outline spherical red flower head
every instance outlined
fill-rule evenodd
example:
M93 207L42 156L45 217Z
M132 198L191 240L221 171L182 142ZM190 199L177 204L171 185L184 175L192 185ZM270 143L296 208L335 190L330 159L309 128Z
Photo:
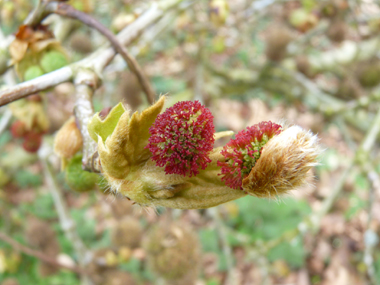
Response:
M11 125L10 130L11 133L14 138L21 138L25 136L27 132L26 125L21 121L17 120Z
M239 132L234 139L231 139L229 143L224 147L221 153L225 158L225 161L218 161L218 164L221 168L222 181L224 181L226 185L234 189L242 189L242 181L250 172L259 158L265 144L274 136L279 134L282 130L282 126L268 121L270 122L262 122Z
M42 143L42 134L38 133L31 132L27 134L26 134L24 142L22 146L28 152L34 153L37 152Z
M153 154L152 159L156 162L156 166L165 167L166 174L178 174L190 177L199 173L199 169L205 169L207 165L211 161L207 154L213 149L214 139L214 133L213 116L208 108L204 106L198 101L185 101L177 103L158 116L150 131L151 136L147 147Z

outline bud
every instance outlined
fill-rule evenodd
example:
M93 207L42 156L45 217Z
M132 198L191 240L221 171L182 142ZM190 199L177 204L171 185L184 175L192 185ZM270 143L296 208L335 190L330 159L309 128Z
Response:
M66 172L65 177L66 182L74 191L81 192L85 192L89 191L94 190L95 186L99 179L99 175L82 170L82 155L77 155L72 158L69 162L65 171Z
M303 55L300 55L296 57L296 66L297 70L309 78L314 78L316 74L317 73L313 70L309 60L307 56Z
M142 235L142 229L138 220L130 217L127 217L117 223L111 232L111 240L112 244L118 247L123 247L134 248L138 247L141 241Z
M231 139L229 143L224 147L221 153L225 158L224 162L218 161L218 166L221 166L222 179L228 186L234 189L242 189L242 182L248 175L260 157L263 148L270 139L281 132L282 126L268 121L270 122L262 122L239 132L235 139Z
M329 27L327 31L327 36L330 40L334 42L339 43L343 42L345 40L348 28L347 24L342 20L338 19L339 20L333 20Z
M370 61L360 63L355 72L359 82L360 82L361 86L365 87L370 88L377 86L380 82L380 61L376 59L373 59Z
M290 32L286 27L278 25L274 25L270 27L266 37L266 49L265 51L267 58L273 61L279 61L283 59L286 53L288 44L292 39Z
M185 176L197 175L199 172L199 168L204 169L211 161L208 155L212 151L214 142L214 132L213 117L209 109L201 105L199 101L185 101L176 103L173 107L168 108L163 114L158 115L154 125L149 129L151 136L147 147L153 154L152 159L156 162L156 166L165 167L165 174L179 174Z
M30 132L26 134L24 140L25 138L23 145L22 145L24 149L28 152L34 153L37 152L42 143L42 134L33 132Z
M44 74L43 70L37 65L32 65L25 71L24 76L24 80L26 81L31 80L40 76Z
M280 134L276 135L266 143L262 150L260 157L250 172L248 176L243 179L242 184L243 190L254 196L261 197L273 198L279 195L285 194L292 190L305 184L308 171L314 166L318 165L317 158L321 151L318 142L317 136L313 135L309 130L308 132L297 126L292 126L283 130Z
M82 54L88 54L88 53L92 52L93 48L92 46L91 37L84 33L76 32L70 39L70 47L75 51Z
M301 32L305 32L315 27L318 22L318 18L313 14L305 10L305 9L300 8L291 12L289 19L290 24Z
M172 224L157 227L152 229L144 243L144 247L147 253L148 262L152 270L159 276L171 282L178 282L178 284L194 284L198 274L200 261L201 261L199 242L196 235L188 229L181 225Z
M209 4L210 18L211 22L217 26L223 26L229 13L229 7L227 1L223 0L212 0Z
M27 133L26 125L22 122L22 121L18 120L11 125L10 131L13 137L16 138L20 138L24 137Z
M164 96L159 101L141 113L135 112L131 117L121 103L111 110L107 117L103 119L97 113L91 120L88 126L90 136L98 142L99 159L103 176L109 184L111 192L120 194L143 206L161 206L180 209L198 209L209 208L244 196L248 194L260 196L261 187L260 183L267 183L266 178L273 177L271 168L266 177L266 167L260 164L268 144L274 139L281 135L282 126L269 122L263 122L239 133L225 148L215 148L210 151L209 147L214 140L231 133L227 132L213 134L212 116L209 111L197 102L180 102L160 115L164 102ZM299 170L296 166L285 164L284 168L293 166L295 176L293 186L298 187L307 175L303 172L312 166L319 152L315 137L298 127L286 128L287 134L300 129L296 139L290 143L300 148L292 151L298 154L297 158L285 160L302 166ZM261 168L262 181L253 181L249 180L257 168ZM283 193L291 189L289 182L280 177L272 183L280 182L285 189ZM290 155L286 149L279 153ZM179 163L189 165L187 170ZM291 178L291 173L279 173L284 176L286 174ZM257 194L255 187L252 183L258 183ZM266 160L271 160L270 155L266 155ZM286 143L284 148L291 148ZM273 159L280 159L274 154Z
M67 65L68 62L66 57L62 52L54 50L48 52L46 52L41 59L40 64L45 73L48 73L63 67Z
M79 151L81 150L83 145L83 141L81 133L76 124L74 117L71 117L61 128L57 133L55 137L54 144L54 152L60 156L61 158L70 159Z

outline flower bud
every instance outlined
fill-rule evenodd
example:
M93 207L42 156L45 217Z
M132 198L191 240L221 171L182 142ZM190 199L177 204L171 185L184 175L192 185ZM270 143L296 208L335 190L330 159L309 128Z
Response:
M118 247L123 247L134 248L138 247L141 241L142 235L142 229L138 220L130 217L127 217L117 223L111 232L111 238L112 244Z
M172 282L180 282L177 284L194 284L197 277L199 266L198 266L201 260L200 255L200 246L196 235L195 235L188 229L183 226L174 224L154 228L149 234L148 238L144 241L144 247L147 253L147 257L151 268L156 274L165 279Z
M176 103L173 107L168 108L163 114L158 115L154 124L149 130L151 135L147 147L153 154L152 159L156 162L156 166L165 167L166 174L179 174L185 176L191 176L199 173L199 168L204 169L211 161L208 155L213 150L214 138L214 132L213 117L209 109L201 105L199 101L185 101Z
M305 184L308 171L314 166L318 165L317 160L318 155L322 152L318 144L317 136L308 131L303 130L300 126L291 126L269 140L262 150L260 157L250 172L248 176L243 179L242 184L243 190L254 196L261 197L273 198L279 195L285 194L292 190Z
M24 76L24 80L26 81L31 80L40 76L44 74L43 70L37 65L32 65L25 71Z
M20 138L24 137L27 133L26 125L22 122L22 121L18 120L11 125L10 131L13 137L16 138Z
M69 159L73 157L78 151L80 151L83 145L83 141L81 133L76 124L74 117L71 117L61 128L57 133L55 137L54 144L54 152L62 158Z
M63 67L68 63L66 56L61 52L55 50L51 50L53 51L46 52L41 59L40 64L45 73L48 73Z
M65 171L66 173L65 178L66 182L74 191L81 192L85 192L90 191L94 189L96 184L99 180L99 175L82 170L82 155L78 155L70 160Z
M23 145L22 145L24 149L28 152L34 153L37 152L42 143L42 134L33 132L30 132L25 135L25 139Z
M210 19L213 24L217 26L221 26L224 25L229 13L229 7L227 1L223 0L213 0L209 2L210 15Z
M231 140L223 149L221 153L225 158L224 162L218 161L218 166L220 166L223 177L222 180L230 187L234 189L242 189L242 182L247 176L255 165L260 156L264 146L273 136L278 135L281 131L282 126L268 121L270 122L262 122L239 132L236 136L236 138Z

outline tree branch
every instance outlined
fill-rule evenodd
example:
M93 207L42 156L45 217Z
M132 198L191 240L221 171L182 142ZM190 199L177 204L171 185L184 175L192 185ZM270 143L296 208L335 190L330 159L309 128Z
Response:
M109 40L113 47L123 58L127 63L132 72L136 75L140 83L149 103L153 104L155 97L155 93L149 81L146 77L142 70L142 69L134 57L130 55L126 48L122 46L116 36L108 29L93 17L87 14L82 12L75 9L71 6L65 3L59 3L57 9L51 10L56 14L66 17L71 18L78 20L87 25L97 30Z
M83 275L87 274L86 271L81 268L76 266L74 267L63 264L55 259L40 252L27 247L14 240L10 237L4 233L0 232L0 240L2 240L12 246L12 248L18 251L23 253L37 258L44 262L54 265L54 266L64 268L79 274Z
M76 87L75 102L75 107L74 111L83 140L83 152L82 163L85 169L90 171L94 171L98 172L98 169L94 169L92 161L92 157L97 149L97 143L90 137L87 126L92 117L94 113L92 102L92 97L94 91L98 85L98 78L95 73L88 69L79 70L74 82Z
M47 89L55 86L61 83L72 80L75 72L78 68L88 68L97 73L101 73L102 71L109 63L112 60L116 53L114 49L106 46L96 51L87 57L77 62L37 78L19 84L0 91L0 106L2 106L30 95ZM137 38L143 32L145 28L157 21L170 9L182 2L184 0L175 0L167 2L166 0L164 5L155 4L124 29L116 36L122 45L127 45Z
M43 165L43 170L48 183L48 187L52 196L54 203L55 207L57 211L60 223L62 229L65 233L66 237L70 240L76 252L79 264L84 267L89 263L92 257L90 253L78 235L76 231L76 225L70 216L59 186L57 181L56 176L50 163L48 160L51 150L47 145L43 144L38 153L40 159ZM88 283L86 276L82 276L84 283Z

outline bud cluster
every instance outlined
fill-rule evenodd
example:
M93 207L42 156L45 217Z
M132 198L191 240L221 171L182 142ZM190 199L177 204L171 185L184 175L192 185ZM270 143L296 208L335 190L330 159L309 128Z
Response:
M317 158L321 150L316 136L297 126L283 126L269 121L260 123L241 131L222 148L213 148L215 139L231 134L231 132L214 133L213 117L210 110L197 101L186 101L177 103L160 114L164 106L165 97L161 97L159 101L141 113L135 112L131 117L121 104L111 110L107 117L103 119L97 113L89 124L89 132L92 138L98 142L98 150L103 176L108 182L112 191L123 195L143 206L161 206L182 209L200 209L212 207L248 195L273 198L305 184L310 169L317 164Z

